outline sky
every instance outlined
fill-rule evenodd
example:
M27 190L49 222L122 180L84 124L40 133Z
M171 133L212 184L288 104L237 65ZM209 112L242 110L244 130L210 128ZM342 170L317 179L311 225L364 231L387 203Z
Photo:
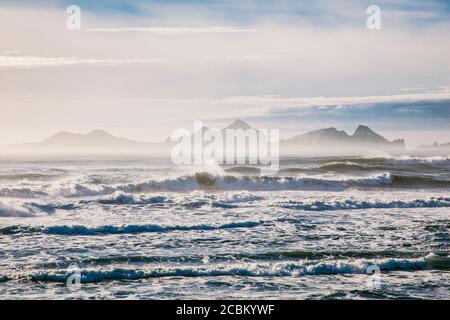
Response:
M339 1L250 0L96 1L55 1L0 1L0 145L39 141L61 130L86 133L95 129L105 130L115 135L146 141L163 141L175 128L193 129L193 121L203 121L208 127L219 128L236 119L242 119L259 128L279 128L282 138L324 127L335 127L351 132L360 124L365 124L390 139L405 138L409 148L422 144L450 142L450 2L445 0ZM368 6L374 4L381 8L381 30L369 30L366 25ZM81 10L81 29L68 30L68 5L78 5Z

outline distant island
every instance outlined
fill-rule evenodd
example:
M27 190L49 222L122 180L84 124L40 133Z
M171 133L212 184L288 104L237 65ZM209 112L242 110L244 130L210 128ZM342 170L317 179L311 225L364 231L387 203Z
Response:
M291 138L281 141L281 148L295 154L296 150L302 149L314 153L326 153L330 152L334 154L358 153L366 151L375 150L390 152L401 152L405 150L405 143L403 139L389 141L382 136L376 133L367 126L359 125L351 136L346 132L333 127L329 128L315 130L304 134L297 135Z
M416 149L416 153L418 154L437 155L441 155L448 156L450 153L450 142L448 143L439 144L436 142L431 145L422 145L417 147Z
M417 147L418 150L435 151L450 151L450 142L448 143L438 144L436 141L434 144L430 145L422 145Z
M40 142L20 144L0 147L0 152L24 153L28 152L37 153L141 153L147 154L156 153L167 154L174 143L169 138L160 143L137 141L115 136L105 131L95 130L87 134L82 134L62 131ZM334 128L325 128L294 136L292 138L279 140L281 153L292 154L359 154L363 152L376 150L394 153L405 151L405 143L403 139L390 141L372 130L367 126L359 125L352 135ZM236 129L248 130L253 128L246 122L238 119L221 130ZM203 131L209 129L204 126Z

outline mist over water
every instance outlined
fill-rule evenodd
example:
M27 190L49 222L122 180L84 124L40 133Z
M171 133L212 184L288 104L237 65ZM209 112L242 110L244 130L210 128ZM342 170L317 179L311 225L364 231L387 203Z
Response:
M450 157L368 157L281 158L279 171L273 175L261 175L261 167L245 165L173 166L169 160L157 158L87 160L1 160L0 167L0 297L5 298L226 298L450 298L448 279L450 268L449 248L450 234ZM381 287L373 290L367 287L367 267L377 264L381 271ZM66 286L72 264L81 269L81 288L72 292Z

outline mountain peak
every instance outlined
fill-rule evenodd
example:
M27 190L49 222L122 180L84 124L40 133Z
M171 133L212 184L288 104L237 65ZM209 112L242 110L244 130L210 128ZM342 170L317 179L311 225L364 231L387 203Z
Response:
M326 128L315 130L317 132L338 132L338 130L334 127L328 127L330 128Z
M377 134L367 126L363 125L359 125L355 131L353 135L354 136L369 136L374 135L378 136L378 134Z
M42 143L47 144L60 143L58 142L63 141L77 139L82 135L66 131L59 131L59 132L42 141Z
M331 127L315 130L304 134L298 135L284 141L284 145L290 145L297 148L302 147L314 150L335 150L335 152L342 152L343 150L354 151L364 151L373 149L375 147L384 150L400 150L405 148L405 144L403 140L399 139L391 142L380 135L376 133L367 126L360 124L352 135L347 134L345 131Z
M248 123L242 120L236 120L225 128L226 129L240 129L247 130L252 128Z
M346 132L344 131L337 130L337 129L333 127L329 127L329 128L318 129L310 132L309 135L319 137L328 137L332 138L337 137L346 137L348 136Z
M49 138L55 137L64 136L74 135L74 133L67 131L60 131L58 132Z
M112 135L107 132L103 130L94 130L90 132L86 135L88 136L93 137L111 137Z
M359 125L351 137L357 141L367 143L377 143L375 144L384 143L389 143L389 141L387 140L382 136L376 133L367 126L363 125Z

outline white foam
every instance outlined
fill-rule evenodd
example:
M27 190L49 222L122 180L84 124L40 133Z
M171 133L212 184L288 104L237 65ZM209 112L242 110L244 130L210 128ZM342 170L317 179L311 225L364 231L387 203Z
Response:
M86 236L91 235L129 234L142 233L184 231L209 231L242 228L253 228L261 225L266 222L260 220L258 221L238 221L215 225L216 224L184 225L158 225L154 224L138 225L107 225L95 226L73 225L59 225L44 227L36 227L22 229L26 232L43 233L57 235L82 235Z
M365 209L397 208L429 208L450 207L450 198L438 197L432 197L428 199L415 199L407 201L396 200L392 201L360 200L351 199L330 201L321 201L319 200L311 202L295 201L292 200L283 202L275 202L272 206L309 211L321 211Z
M352 259L348 260L310 261L309 260L257 263L253 262L217 263L211 263L198 265L176 266L154 265L150 267L135 268L129 267L103 268L88 268L81 271L81 281L86 283L110 280L138 279L154 277L205 277L228 276L261 277L271 276L284 277L316 276L342 274L366 274L369 267L374 265L379 267L382 272L407 271L442 269L448 270L450 266L450 258L432 255L421 258L409 259ZM58 270L42 271L28 275L31 280L38 281L65 282L69 275Z
M104 204L125 204L132 205L153 204L161 204L169 201L167 197L161 196L150 196L140 195L128 194L122 191L117 191L109 197L103 198L98 200L99 203Z
M450 164L450 157L442 157L438 156L434 157L417 157L403 156L399 156L401 157L388 158L387 157L385 161L389 163L398 164Z
M14 201L8 202L4 200L0 201L0 217L33 217L37 210L36 209L22 204L17 202L12 202Z
M393 183L393 176L388 172L366 176L336 176L324 175L289 177L263 176L226 176L204 173L157 180L147 180L124 184L94 184L89 181L68 180L60 181L33 189L25 189L7 190L3 188L3 195L13 197L40 197L44 196L59 197L88 197L112 194L116 192L135 193L141 193L161 191L178 192L188 192L196 190L211 190L234 191L240 190L253 191L291 190L314 189L318 190L325 189L334 189L338 190L353 186L373 186Z
M384 151L377 150L373 150L365 153L362 157L366 159L379 158L391 158L391 155L388 153Z

